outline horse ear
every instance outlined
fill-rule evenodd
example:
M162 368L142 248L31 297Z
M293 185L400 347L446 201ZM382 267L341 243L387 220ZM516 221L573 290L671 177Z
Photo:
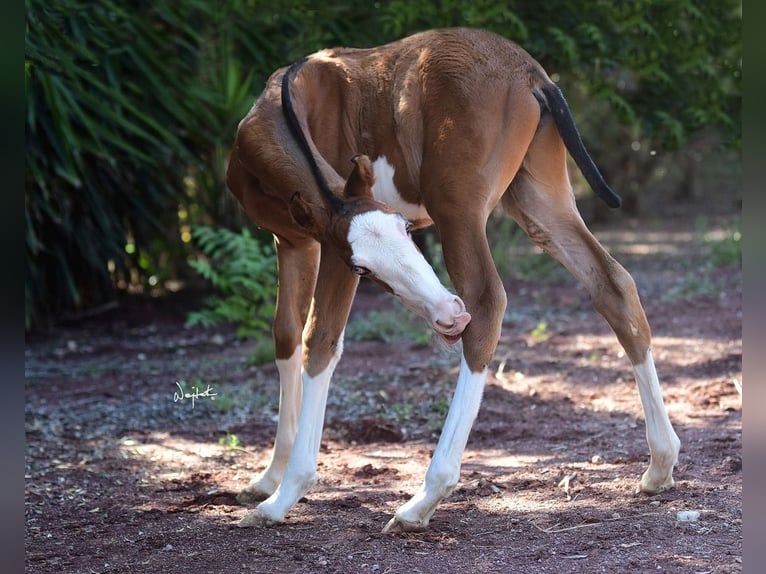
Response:
M313 237L320 237L328 227L330 218L326 209L312 205L302 199L299 192L295 192L291 198L288 207L290 213L295 222L305 230Z
M357 154L350 159L354 163L354 167L346 183L344 190L344 197L351 198L372 197L372 187L375 181L374 172L369 157L363 154Z

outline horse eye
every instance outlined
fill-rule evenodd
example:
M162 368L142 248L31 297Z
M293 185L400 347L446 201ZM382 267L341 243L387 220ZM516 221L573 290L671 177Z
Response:
M370 274L370 270L364 267L360 266L352 265L351 268L352 272L360 276L364 276Z

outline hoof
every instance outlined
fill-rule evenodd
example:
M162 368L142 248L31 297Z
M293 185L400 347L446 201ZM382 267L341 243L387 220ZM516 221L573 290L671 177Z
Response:
M652 476L649 469L644 473L638 486L638 492L650 495L657 494L672 488L675 483L672 474L672 467L670 473L660 477Z
M283 522L282 520L278 520L267 516L256 509L255 511L251 512L241 519L237 526L242 528L255 527L266 527Z
M410 532L422 532L426 530L429 522L415 522L407 521L395 515L386 525L381 532L387 534Z
M648 483L646 484L642 481L639 483L637 492L644 494L658 494L667 490L669 490L675 486L675 482L671 477L671 479L660 484L654 484Z

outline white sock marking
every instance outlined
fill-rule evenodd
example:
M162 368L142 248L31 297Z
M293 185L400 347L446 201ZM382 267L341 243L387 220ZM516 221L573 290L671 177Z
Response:
M266 469L252 481L248 488L269 495L275 491L282 479L294 441L298 425L302 393L301 384L301 369L302 345L299 344L291 356L287 359L277 359L275 362L279 372L280 387L279 410L276 437L271 459Z
M304 370L302 374L303 383L301 409L294 443L281 484L277 490L257 507L258 514L272 521L279 522L283 520L285 515L316 481L316 471L318 455L321 441L326 403L330 380L342 353L343 333L341 335L336 353L325 370L314 377L309 376Z
M442 432L422 486L414 496L397 511L389 526L399 521L417 528L424 528L428 523L439 502L450 493L458 482L462 457L473 423L479 410L488 371L472 372L463 357L461 361L461 367L456 388Z
M634 366L634 372L646 422L646 434L651 456L650 467L642 478L641 488L646 491L652 492L660 490L673 484L672 471L677 459L680 447L680 442L669 419L663 400L660 385L651 351L649 350L643 363Z

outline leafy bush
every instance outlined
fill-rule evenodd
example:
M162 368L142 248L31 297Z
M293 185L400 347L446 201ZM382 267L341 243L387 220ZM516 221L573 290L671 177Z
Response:
M149 3L121 2L117 0L63 0L52 3L39 0L26 0L25 84L26 88L26 320L29 327L63 311L96 305L114 298L113 282L120 277L131 284L174 267L163 262L183 261L187 255L178 226L178 212L192 193L189 176L218 174L217 197L222 189L221 151L250 104L252 79L230 60L234 48L219 28L231 11L204 2L164 0ZM199 185L194 203L201 202Z
M226 323L238 323L237 335L241 337L260 338L268 329L274 313L277 289L276 256L273 246L259 242L245 227L239 234L226 229L217 229L201 226L192 230L193 237L206 257L189 262L190 266L211 283L221 294L209 297L204 309L192 312L187 316L187 324L208 327Z

